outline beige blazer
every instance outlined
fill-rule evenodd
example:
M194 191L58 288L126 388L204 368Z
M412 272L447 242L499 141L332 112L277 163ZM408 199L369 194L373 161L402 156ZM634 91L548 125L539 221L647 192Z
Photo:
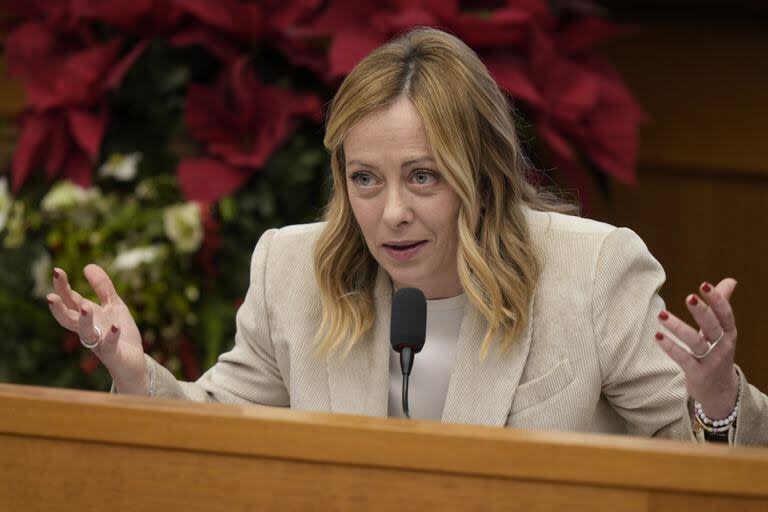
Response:
M617 432L685 439L693 438L683 374L652 340L660 327L655 317L665 305L657 293L666 275L634 232L577 217L531 211L528 215L534 243L544 267L531 307L531 323L509 351L492 353L482 361L478 352L487 323L469 303L461 326L455 366L451 375L442 421L564 431ZM148 357L151 395L195 400L261 404L306 410L379 416L387 416L389 366L389 330L392 287L388 275L380 269L375 288L376 320L371 332L346 355L317 356L313 343L321 316L321 305L312 262L312 248L323 226L319 223L267 231L258 242L252 257L250 287L238 315L234 349L220 356L217 363L194 383L177 381L170 372ZM735 442L768 444L768 432L760 432L760 420L768 415L768 400L742 378L742 409Z

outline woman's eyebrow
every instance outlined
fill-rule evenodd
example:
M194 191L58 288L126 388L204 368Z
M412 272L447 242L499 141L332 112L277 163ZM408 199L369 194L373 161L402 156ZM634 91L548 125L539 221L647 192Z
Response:
M349 167L353 165L358 165L374 169L378 168L374 165L360 160L354 159L353 160L347 161L345 164L346 167Z
M435 162L435 158L428 156L422 156L424 157L420 157L413 159L411 159L406 161L401 164L401 168L404 167L418 163L425 162Z
M403 168L417 163L426 162L435 162L435 158L428 156L424 156L405 161L401 164L401 168ZM354 165L358 165L374 169L378 168L373 164L356 159L345 162L347 167Z

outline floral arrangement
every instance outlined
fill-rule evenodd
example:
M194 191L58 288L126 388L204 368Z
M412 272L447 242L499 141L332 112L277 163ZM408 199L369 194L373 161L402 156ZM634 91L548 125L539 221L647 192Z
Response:
M183 378L195 379L233 339L234 313L248 283L250 250L266 227L317 219L326 195L327 162L322 146L322 107L357 61L376 47L413 26L436 26L455 34L476 50L521 115L521 129L533 160L543 167L556 167L565 181L585 195L594 178L633 182L638 126L644 115L615 71L594 49L622 32L586 1L508 0L504 2L300 0L135 0L129 3L94 0L9 0L5 54L8 70L23 83L26 107L13 125L0 124L0 143L14 133L14 156L0 163L0 266L16 271L0 275L0 327L6 334L0 345L0 380L104 389L109 378L91 354L79 349L77 338L55 325L44 304L53 265L66 269L76 290L90 289L79 271L89 261L103 265L134 312L144 337L145 349Z

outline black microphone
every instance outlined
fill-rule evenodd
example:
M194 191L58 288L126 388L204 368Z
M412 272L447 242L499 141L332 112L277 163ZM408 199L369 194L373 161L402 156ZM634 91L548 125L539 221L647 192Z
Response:
M415 288L401 288L395 293L392 302L390 340L393 350L400 354L400 362L403 379L402 398L403 410L406 416L410 419L408 404L408 378L411 372L415 354L421 351L425 343L427 310L425 296L421 291Z

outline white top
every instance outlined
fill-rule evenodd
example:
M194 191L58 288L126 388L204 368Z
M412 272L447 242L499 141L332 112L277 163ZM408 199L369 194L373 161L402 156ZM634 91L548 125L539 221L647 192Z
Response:
M409 381L408 401L411 418L440 420L442 416L451 373L454 366L458 337L467 300L465 293L455 297L427 301L426 341L424 347L415 357ZM399 354L390 350L390 376L388 408L388 415L403 417L402 402L402 377Z

